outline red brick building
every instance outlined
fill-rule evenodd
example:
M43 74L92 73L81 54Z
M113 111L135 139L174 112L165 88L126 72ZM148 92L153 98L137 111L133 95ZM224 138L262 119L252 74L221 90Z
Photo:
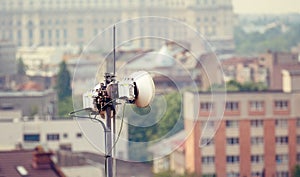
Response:
M201 175L224 177L234 176L249 177L253 176L278 177L288 177L294 167L300 160L300 92L285 93L283 92L267 91L265 92L235 92L227 93L226 101L220 100L213 102L209 93L198 93L186 92L184 95L184 108L185 130L188 135L185 145L186 152L185 157L186 170ZM215 121L214 115L217 110L224 110L224 115L222 121ZM196 114L197 120L193 119ZM217 130L214 135L213 130ZM212 115L210 119L208 115Z

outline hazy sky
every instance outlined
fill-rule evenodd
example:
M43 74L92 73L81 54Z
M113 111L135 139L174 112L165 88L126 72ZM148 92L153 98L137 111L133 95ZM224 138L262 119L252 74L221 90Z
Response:
M234 12L239 13L256 13L254 14L261 13L273 13L271 14L278 13L286 13L295 12L300 13L300 0L232 0L233 5L234 9Z

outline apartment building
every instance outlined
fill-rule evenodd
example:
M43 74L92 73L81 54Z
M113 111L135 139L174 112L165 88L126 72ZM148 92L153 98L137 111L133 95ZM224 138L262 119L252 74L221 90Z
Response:
M254 176L268 176L286 177L290 176L295 165L300 162L300 110L298 109L300 105L300 92L294 92L286 93L278 91L267 91L263 92L231 92L227 93L226 101L219 100L212 102L212 95L208 93L185 92L184 97L184 108L185 129L188 134L185 144L185 158L186 170L201 175L205 175L222 177L237 176L245 177ZM214 115L219 110L224 111L223 119L215 121ZM213 96L218 97L219 92Z
M71 118L66 119L40 120L29 120L25 121L5 118L0 120L0 128L2 133L0 135L0 150L13 150L17 148L32 149L39 145L55 151L61 149L65 150L66 149L75 152L87 152L101 154L105 154L105 138L103 129L99 123L89 120L74 120ZM117 159L128 160L128 131L127 124L124 124L120 134L120 138L116 146L116 155ZM116 126L117 130L120 130L121 124L121 119L116 119Z
M38 1L30 0L2 0L0 3L0 39L4 39L11 40L19 46L65 46L69 44L82 46L87 44L101 31L119 21L145 16L152 16L169 17L186 23L206 37L218 51L227 52L233 51L234 47L233 38L233 30L234 18L232 5L230 0L145 0L89 0L85 1L81 0L42 0ZM190 40L191 36L184 26L180 24L167 26L165 20L149 20L141 19L134 22L129 22L129 25L122 25L118 26L118 41L144 36L164 37L173 40ZM138 46L145 48L153 48L161 45L162 40L138 40ZM111 31L106 31L101 40L106 42L107 46L111 46Z

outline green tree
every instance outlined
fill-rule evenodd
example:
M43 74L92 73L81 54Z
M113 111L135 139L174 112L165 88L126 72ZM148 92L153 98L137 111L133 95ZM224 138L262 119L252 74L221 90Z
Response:
M148 108L142 110L136 111L133 109L136 114L130 114L130 108L126 108L125 114L129 122L134 122L134 124L128 124L129 138L129 153L130 159L137 160L142 160L147 161L148 159L147 155L148 155L146 144L136 144L133 142L149 142L153 140L159 140L160 138L172 136L184 128L182 115L181 114L181 95L175 92L171 93L165 95L159 99L154 99L153 105L151 106L153 110L156 110L156 112L151 114L151 117L144 118L140 116L149 111ZM155 124L149 124L150 126L142 126L148 123L144 123L150 119L150 121L157 120ZM166 104L167 106L166 110L160 109L163 105L161 104ZM160 114L159 111L163 111ZM139 121L141 123L139 126ZM162 101L165 100L166 102ZM160 116L163 115L163 117Z
M57 77L57 81L56 88L59 101L60 100L64 100L65 98L70 97L72 93L71 86L71 78L70 73L67 68L65 61L63 61L60 63L59 70Z
M19 58L17 64L17 73L20 75L26 75L27 66L25 65L22 58Z
M288 30L289 31L285 32L282 31L280 26L273 28L272 28L268 30L263 33L255 32L247 33L239 26L235 28L234 33L234 39L236 48L236 52L240 54L252 55L257 53L261 53L266 51L270 49L270 50L279 51L290 51L291 47L292 47L298 44L300 40L300 24L287 24L288 26Z
M293 170L292 175L292 177L300 177L300 165L296 165Z
M250 91L262 91L267 90L267 85L262 82L250 82L240 83L235 80L231 80L226 83L226 91L228 92L239 91L243 92ZM207 90L209 91L213 90L216 91L224 91L224 87L223 89L222 85L215 84L211 86L212 87Z
M151 132L150 136L148 137L152 140L158 139L164 136L168 136L167 137L171 136L175 134L184 128L183 118L182 117L181 112L182 108L181 101L181 95L176 92L172 92L174 93L170 93L165 96L167 103L167 109L164 115L160 121L156 124L155 125L155 132Z
M72 97L70 96L65 98L64 99L59 101L58 104L58 113L60 116L67 117L72 110L73 112L73 106Z

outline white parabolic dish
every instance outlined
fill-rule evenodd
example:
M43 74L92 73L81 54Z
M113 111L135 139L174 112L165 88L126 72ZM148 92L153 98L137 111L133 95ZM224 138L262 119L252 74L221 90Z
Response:
M144 71L137 71L139 72L132 73L129 77L134 79L134 81L136 84L137 89L138 91L138 95L135 101L136 106L139 107L146 107L150 104L154 97L155 93L155 88L153 80L151 76L148 72Z

